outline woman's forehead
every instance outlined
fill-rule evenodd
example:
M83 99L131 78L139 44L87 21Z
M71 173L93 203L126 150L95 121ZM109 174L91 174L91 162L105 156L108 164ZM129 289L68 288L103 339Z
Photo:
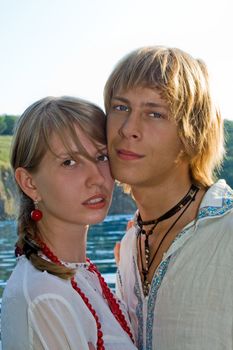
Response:
M74 125L74 130L61 130L61 132L57 132L52 133L49 142L49 147L53 152L57 153L57 151L63 152L65 153L69 152L76 153L86 153L90 154L98 150L106 148L106 144L98 142L83 130L77 125Z

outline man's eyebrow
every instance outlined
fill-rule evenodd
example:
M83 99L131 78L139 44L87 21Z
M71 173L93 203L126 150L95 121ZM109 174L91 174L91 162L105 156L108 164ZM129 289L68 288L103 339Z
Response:
M153 107L167 108L167 107L164 103L160 102L162 103L148 102L146 102L141 104L143 105L141 106L146 107L150 107L155 108Z
M119 96L115 96L111 98L113 99L111 100L117 100L127 103L129 103L129 100L126 98Z
M140 105L143 107L162 108L168 109L167 108L167 107L164 102L158 103L153 102L147 101L149 102L144 102ZM111 99L114 100L116 100L129 104L130 102L127 98L119 96L115 96Z

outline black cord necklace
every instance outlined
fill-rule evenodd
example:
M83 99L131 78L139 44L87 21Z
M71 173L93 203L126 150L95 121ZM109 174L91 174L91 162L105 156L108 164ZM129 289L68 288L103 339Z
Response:
M172 229L188 208L195 199L196 195L199 190L198 186L192 185L187 193L174 207L169 210L164 214L158 218L153 220L145 221L141 220L140 212L137 218L137 223L140 229L138 234L139 244L139 249L142 273L143 275L143 292L146 297L149 294L150 284L147 277L149 272L150 267L151 267L156 255L162 244L165 238ZM168 229L164 235L150 262L150 255L149 237L154 231L158 223L169 218L175 214L183 208L185 208ZM142 256L141 238L143 234L145 235L144 247L145 257L145 261L146 265L144 268ZM147 233L142 227L148 225L153 225L151 229Z

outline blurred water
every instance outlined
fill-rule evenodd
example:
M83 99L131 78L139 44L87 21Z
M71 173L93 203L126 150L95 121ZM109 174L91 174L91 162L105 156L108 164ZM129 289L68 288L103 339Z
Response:
M108 216L103 223L91 226L88 234L87 255L98 267L110 287L114 290L115 286L115 278L116 266L113 253L113 249L116 241L120 241L124 233L127 222L132 216L130 215L114 215L112 216ZM0 221L0 310L1 308L1 301L3 290L10 275L15 265L14 248L16 237L16 223L13 221ZM0 350L1 350L1 343L0 345Z
M0 221L0 303L1 301L2 293L7 280L8 279L11 272L15 265L14 249L14 245L16 240L16 225L14 221Z

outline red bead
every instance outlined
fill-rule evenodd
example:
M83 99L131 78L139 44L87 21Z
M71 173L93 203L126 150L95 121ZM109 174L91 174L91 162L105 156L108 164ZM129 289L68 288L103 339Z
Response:
M48 258L50 254L50 252L48 248L48 247L45 246L43 249L43 252Z
M97 329L101 329L101 325L99 321L96 322L97 326Z
M82 297L82 298L85 303L88 304L89 304L89 301L87 297L85 296Z
M33 221L37 221L36 222L41 220L43 215L41 211L38 209L34 209L31 213L31 218Z
M97 316L96 312L93 308L92 313L95 318L97 317Z
M103 346L103 339L101 338L99 338L97 342L98 347L99 346Z
M97 335L98 333L98 337L103 337L103 332L100 330L98 330Z
M116 305L113 305L113 307L115 311L115 312L119 312L120 309L118 304L114 304Z
M118 302L115 298L107 284L95 265L91 263L89 259L85 259L90 263L89 270L96 273L102 288L102 292L107 300L110 309L114 316L121 326L123 330L127 333L134 343L133 337L131 333L125 318L121 310ZM103 338L103 333L101 329L101 324L95 310L90 303L87 297L78 286L77 282L75 280L73 276L71 279L71 284L74 290L79 294L90 311L95 319L97 328L97 338L98 336L97 345L97 350L105 350ZM59 265L63 265L60 261L51 251L43 241L38 241L44 253L50 260ZM42 218L42 213L36 209L34 211L40 212Z

